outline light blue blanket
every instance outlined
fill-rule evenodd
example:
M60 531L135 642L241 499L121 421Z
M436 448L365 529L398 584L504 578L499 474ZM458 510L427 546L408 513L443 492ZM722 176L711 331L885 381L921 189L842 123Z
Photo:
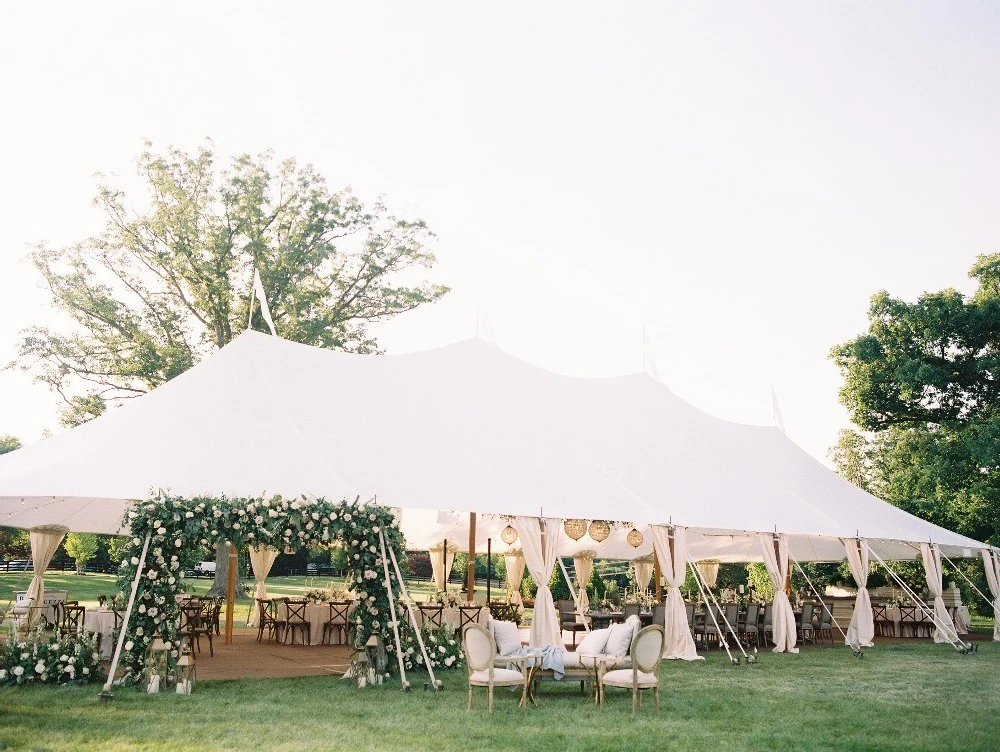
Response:
M531 657L527 663L528 667L538 667L544 669L549 669L553 671L553 676L557 681L565 677L565 648L560 645L548 645L543 647L529 647L523 646L509 655L526 655ZM512 663L508 668L514 668Z

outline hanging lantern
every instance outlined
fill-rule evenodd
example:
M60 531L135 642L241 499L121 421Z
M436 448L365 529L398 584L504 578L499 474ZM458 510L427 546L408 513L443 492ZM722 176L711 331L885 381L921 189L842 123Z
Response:
M566 533L572 540L576 541L582 538L587 533L587 524L586 520L580 519L567 519L564 523L564 529Z
M601 520L595 520L590 523L588 532L591 538L595 541L599 543L608 538L611 530L610 525L607 521Z
M189 645L184 643L176 665L176 690L177 694L190 694L194 691L196 682L196 672L194 656Z
M634 548L638 548L643 543L644 537L636 528L632 528L626 538L627 543Z
M518 532L509 524L501 531L501 537L504 542L509 545L513 544L518 538Z
M700 560L696 564L697 569L708 588L714 588L717 581L720 561L716 559Z
M169 662L170 648L162 639L157 631L146 652L146 662L144 672L144 680L147 693L151 694L166 691L169 679Z

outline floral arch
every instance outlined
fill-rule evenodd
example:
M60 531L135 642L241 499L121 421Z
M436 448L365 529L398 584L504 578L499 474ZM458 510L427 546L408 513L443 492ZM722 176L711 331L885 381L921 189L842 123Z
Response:
M372 503L280 498L187 498L164 495L134 505L127 513L124 521L132 535L119 569L118 584L123 593L130 593L138 567L143 566L132 613L126 624L126 638L120 658L124 683L136 682L144 667L147 648L155 632L171 645L176 658L180 612L176 596L184 591L183 552L198 544L212 546L222 539L238 547L264 544L279 550L339 542L346 548L348 564L346 583L358 594L359 605L355 612L351 631L354 647L362 647L373 633L379 636L386 645L395 645L380 545L380 532L384 534L386 545L401 560L404 548L398 521L390 508ZM400 596L400 584L391 568L389 574L394 599ZM139 561L147 533L150 538L145 563Z

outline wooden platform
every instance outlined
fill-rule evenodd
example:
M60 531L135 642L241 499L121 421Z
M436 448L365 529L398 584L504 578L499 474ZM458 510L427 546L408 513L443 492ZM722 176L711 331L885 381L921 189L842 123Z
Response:
M344 645L320 646L282 645L264 640L257 643L257 629L235 628L232 644L224 645L224 635L214 638L214 657L210 656L207 641L201 641L202 652L195 654L198 680L220 680L254 678L276 678L323 675L343 675L350 664L351 649Z

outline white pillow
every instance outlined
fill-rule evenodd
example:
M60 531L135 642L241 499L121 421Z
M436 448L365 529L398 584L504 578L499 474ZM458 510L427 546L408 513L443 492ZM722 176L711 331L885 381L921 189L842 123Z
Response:
M633 636L633 626L628 620L624 623L611 625L605 651L606 655L617 657L623 657L628 656Z
M576 652L580 654L599 654L604 653L607 645L610 633L610 628L605 628L592 631L583 638L576 648Z
M493 629L495 640L497 645L498 655L509 655L518 651L521 647L521 642L518 627L514 622L500 621L498 620L493 622Z
M643 627L641 620L638 616L632 614L625 622L626 625L631 625L633 630L633 639L640 632Z

